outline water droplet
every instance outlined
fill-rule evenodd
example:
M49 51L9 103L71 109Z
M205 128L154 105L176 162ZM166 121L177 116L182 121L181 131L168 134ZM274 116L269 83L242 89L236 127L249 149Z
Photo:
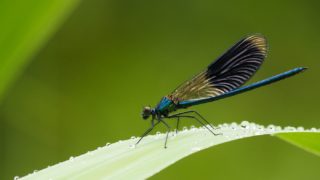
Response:
M214 129L218 129L220 128L210 123L210 126L214 128Z
M159 138L161 134L158 130L155 135L152 137L155 139L159 139Z
M236 130L238 126L237 123L233 122L232 124L231 122L231 128L234 130Z
M135 144L133 144L129 145L130 150L131 149L134 149L136 147Z
M14 179L14 180L18 180L20 177L19 176L15 176Z
M250 124L249 123L248 121L242 121L240 125L242 125L240 126L246 129L248 129Z
M190 125L190 130L193 131L197 130L196 129L196 128L193 124L191 127Z
M257 125L257 129L261 131L263 131L265 129L263 125Z
M107 144L106 142L106 146L109 146L110 145L109 141Z
M294 127L288 126L283 129L286 131L296 131L296 128Z
M281 131L282 129L282 127L280 126L276 126L275 129L277 131Z
M297 131L304 131L304 128L300 126L300 127L297 128Z
M176 135L180 132L179 131L175 129L173 133L172 131L172 137L178 136Z
M249 127L250 125L250 129L255 130L257 127L258 126L254 123L250 123Z
M310 131L315 132L317 131L317 129L313 127L310 129Z
M268 125L267 129L269 129L267 130L272 132L275 131L275 126L271 124L272 125Z
M230 126L226 123L225 123L221 125L223 126L221 127L225 127L226 128Z
M130 140L131 139L133 140L137 138L135 136L131 136Z
M72 155L69 159L69 161L73 162L74 161L74 157Z

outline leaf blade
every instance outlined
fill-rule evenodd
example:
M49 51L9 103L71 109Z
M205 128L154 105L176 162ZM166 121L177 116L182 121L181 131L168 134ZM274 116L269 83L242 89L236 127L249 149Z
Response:
M229 125L228 124L220 125L216 131L224 133L220 136L214 136L203 127L180 131L176 136L174 132L170 133L168 148L164 150L163 145L166 134L149 135L136 147L132 146L137 142L137 138L119 141L108 146L103 147L96 150L58 164L49 168L45 169L33 174L24 177L21 179L48 179L52 178L57 179L107 179L145 179L155 174L181 159L204 149L220 144L240 139L245 138L263 135L275 135L279 133L304 133L317 134L316 139L319 143L320 134L320 130L313 131L309 130L298 130L291 128L282 129L278 126L268 126L268 128L252 123L245 122L240 125L233 123Z
M281 133L274 135L277 137L287 142L314 154L318 156L320 156L320 133L315 133L306 132L302 133Z

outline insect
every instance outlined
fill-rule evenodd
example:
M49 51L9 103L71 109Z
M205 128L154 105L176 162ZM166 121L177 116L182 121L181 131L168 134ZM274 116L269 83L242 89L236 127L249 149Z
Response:
M270 84L283 79L294 75L305 70L307 68L301 67L296 68L254 83L246 86L242 86L245 82L249 80L259 68L263 62L267 54L267 43L265 38L261 35L252 35L244 38L234 45L215 61L210 64L206 69L195 76L191 79L183 83L179 86L170 94L162 98L155 108L148 106L144 107L142 111L142 117L145 121L151 117L151 127L143 133L137 144L156 126L161 123L167 127L167 132L164 146L166 149L167 145L168 135L171 129L170 125L164 120L171 119L176 119L176 133L181 119L182 118L187 118L194 119L214 135L220 135L214 132L215 129L212 126L204 117L197 112L192 110L173 114L172 113L178 110L187 108L191 106L197 105L210 102L235 95L241 93L266 85Z

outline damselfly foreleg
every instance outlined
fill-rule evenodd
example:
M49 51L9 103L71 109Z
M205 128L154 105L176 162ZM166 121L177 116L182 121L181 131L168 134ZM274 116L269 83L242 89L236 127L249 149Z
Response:
M152 131L154 127L160 123L160 121L157 121L155 124L153 119L152 121L151 119L151 127L141 135L141 138L137 141L136 145L148 134Z

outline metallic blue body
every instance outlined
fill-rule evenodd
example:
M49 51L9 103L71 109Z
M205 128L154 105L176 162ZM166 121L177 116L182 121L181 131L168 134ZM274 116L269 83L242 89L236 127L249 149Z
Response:
M156 112L163 112L167 110L168 110L168 109L173 103L171 100L166 97L163 97L156 107L156 109L155 107Z
M251 84L247 86L241 87L232 91L226 93L218 96L202 99L198 99L182 101L178 103L177 108L186 108L190 106L201 104L214 101L220 99L228 97L254 89L283 79L294 75L306 69L307 68L299 67L288 71L274 76L258 82Z

